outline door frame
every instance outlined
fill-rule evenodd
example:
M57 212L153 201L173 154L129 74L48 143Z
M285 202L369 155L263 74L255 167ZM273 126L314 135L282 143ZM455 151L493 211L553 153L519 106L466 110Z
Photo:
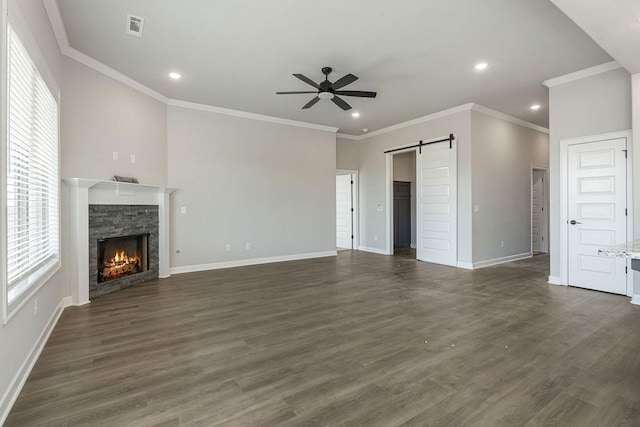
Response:
M530 236L531 244L531 254L533 254L533 188L533 176L535 170L544 171L544 194L543 207L545 214L546 228L545 228L547 240L545 246L546 251L542 253L549 254L549 240L550 220L549 203L550 199L549 195L550 191L549 185L549 167L534 164L530 164L530 216L531 238Z
M353 181L351 199L352 197L352 206L353 210L352 215L352 232L354 237L352 240L352 250L357 250L359 247L359 212L358 205L359 207L358 188L358 170L340 169L336 169L336 176L341 175L351 175Z
M394 179L393 162L393 156L397 154L403 154L412 152L416 152L416 159L418 155L418 149L412 146L402 150L403 146L387 148L385 151L394 150L394 153L386 153L386 206L387 206L385 218L386 226L386 255L394 255L394 244L393 221L393 183ZM416 213L416 218L412 219L414 227L416 227L416 242L419 241L419 230L417 227L417 211ZM416 169L416 182L418 174ZM418 188L417 181L416 183L416 188Z
M633 173L632 169L633 149L632 131L630 130L586 136L576 138L562 139L560 142L560 277L562 285L568 286L568 197L568 148L572 145L591 143L614 139L625 138L627 141L627 241L632 241L634 236L633 229ZM633 296L633 275L630 266L630 261L628 258L626 261L629 273L626 276L626 296Z

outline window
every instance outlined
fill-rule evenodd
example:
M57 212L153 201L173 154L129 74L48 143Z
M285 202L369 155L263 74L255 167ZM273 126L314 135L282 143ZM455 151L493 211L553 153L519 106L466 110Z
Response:
M32 287L40 283L59 265L59 182L58 159L58 103L14 30L9 25L7 41L7 77L6 190L6 264L7 304L11 306Z

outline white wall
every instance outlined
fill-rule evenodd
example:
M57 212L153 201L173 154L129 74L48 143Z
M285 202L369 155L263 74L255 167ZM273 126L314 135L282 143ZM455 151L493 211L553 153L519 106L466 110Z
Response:
M471 111L471 129L472 183L473 205L479 207L479 212L473 212L473 263L531 253L531 165L548 166L549 154L549 138L547 134L475 111ZM500 246L504 240L504 249Z
M67 277L63 258L63 268L41 287L35 295L11 318L7 324L0 326L0 425L10 409L10 405L17 394L23 381L28 373L29 363L34 360L29 357L35 355L32 350L36 347L52 322L56 315L60 313L59 306L64 295L64 286ZM41 0L21 0L18 2L21 14L29 28L58 86L61 87L61 57ZM34 314L34 298L38 299L39 310L37 315ZM6 34L3 28L1 34Z
M412 152L397 154L393 156L393 180L396 181L410 182L411 200L411 207L410 211L411 219L411 244L414 248L416 244L416 208L417 204L416 189L416 154L414 150Z
M634 74L632 77L632 118L633 140L633 159L634 187L633 191L634 203L634 240L640 240L640 74ZM634 302L640 305L640 272L634 271Z
M357 151L358 145L357 141L341 138L336 138L336 168L346 170L358 170L358 155Z
M178 189L172 196L172 218L171 229L172 253L171 264L173 268L207 265L242 260L335 251L335 205L336 133L271 123L178 107L168 107L168 185ZM180 214L180 207L187 207L187 215ZM226 252L226 244L232 244L232 252ZM251 243L251 250L244 249L247 242Z
M622 68L550 88L549 96L550 108L550 245L550 277L560 278L560 193L559 189L560 181L560 141L564 139L627 130L631 129L631 76Z
M62 119L61 133L62 176L111 180L114 175L137 177L140 183L155 185L167 185L167 146L166 142L167 108L165 104L139 92L72 59L65 57L62 63L63 69ZM113 151L118 151L118 161L113 160ZM135 164L130 161L132 153L135 157Z
M472 258L471 249L471 191L470 176L471 170L470 147L470 111L463 111L395 130L358 141L360 208L360 246L385 252L392 244L386 240L386 209L390 208L386 204L386 156L383 151L391 148L414 144L421 140L445 137L453 132L456 136L458 163L458 259L462 262L471 263ZM384 212L377 212L377 203L383 203Z

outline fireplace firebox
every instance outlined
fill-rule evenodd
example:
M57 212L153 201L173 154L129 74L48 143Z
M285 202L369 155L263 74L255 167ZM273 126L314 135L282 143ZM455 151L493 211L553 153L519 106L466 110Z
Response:
M149 234L136 235L99 239L97 243L97 283L99 284L127 276L145 272L149 270L149 255L148 246Z

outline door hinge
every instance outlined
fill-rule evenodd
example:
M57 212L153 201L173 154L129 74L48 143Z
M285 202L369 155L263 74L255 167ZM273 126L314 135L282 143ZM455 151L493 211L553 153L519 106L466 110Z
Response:
M351 185L355 184L354 183L353 179L351 182L350 180Z
M629 267L625 266L625 274L628 274L628 268Z
M354 235L351 235L351 239L354 239Z
M354 212L354 208L351 208L351 212Z
M627 149L623 149L625 150L621 150L624 152L625 158L627 158L628 151Z
M628 216L628 210L629 209L625 208L625 216Z

